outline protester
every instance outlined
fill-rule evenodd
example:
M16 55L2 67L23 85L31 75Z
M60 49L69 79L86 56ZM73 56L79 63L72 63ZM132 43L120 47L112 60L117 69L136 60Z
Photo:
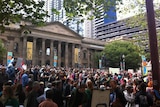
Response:
M3 94L2 96L3 98L2 97L3 101L2 101L4 106L6 107L8 106L11 107L9 106L14 107L19 107L19 103L15 96L14 95L14 91L12 87L12 86L7 85L3 85Z
M58 105L54 102L52 100L53 94L53 90L47 90L46 93L46 97L45 95L46 99L46 100L40 103L38 107L58 107Z
M8 79L12 81L13 84L14 82L16 77L15 76L16 74L15 69L16 61L12 61L14 62L11 62L8 66L6 70L7 76L8 74Z
M128 95L136 95L141 91L140 84L145 81L146 81L147 85L148 85L147 90L147 94L148 92L153 95L153 82L151 74L151 72L146 76L144 77L138 73L130 73L126 71L122 71L119 73L111 74L107 71L97 69L83 68L65 68L46 66L28 66L26 70L24 71L29 71L29 74L30 74L32 79L29 78L31 77L26 72L25 75L22 71L23 67L14 73L13 79L7 70L9 70L9 67L12 67L16 69L12 64L11 62L8 66L2 68L7 71L1 73L5 76L0 75L1 76L0 80L8 81L7 84L11 86L16 85L20 83L23 85L23 89L25 93L26 98L24 102L24 106L27 107L38 107L39 103L40 103L45 100L46 91L51 89L52 90L53 90L52 100L59 106L57 107L77 107L75 106L91 107L92 92L93 88L106 90L111 88L110 101L110 105L113 107L124 107L129 105L125 105L125 104L130 102L130 99ZM24 100L19 97L20 92L21 94L21 89L17 89L14 94L15 95L20 98L19 99L18 98L20 104L22 104ZM86 84L88 86L84 88L79 88L82 84ZM78 94L82 99L77 98L75 93L79 93ZM4 104L5 99L2 97L0 98L4 100L1 100L2 104ZM35 85L35 83L34 85L36 79L37 81L37 89ZM129 85L134 88L132 93L132 88L129 89ZM133 98L133 105L131 104L130 106L134 105L135 100ZM1 92L0 95L4 96L3 95L3 92ZM22 81L24 80L28 81L26 82ZM1 87L3 86L1 81ZM11 80L8 78L12 78ZM51 84L52 82L52 86L51 88ZM86 96L85 98L82 96ZM82 90L84 89L85 91Z
M125 100L126 98L127 102L126 107L135 107L135 101L134 103L135 99L135 94L133 92L133 86L132 85L128 85L127 84L126 89L124 92Z
M86 90L85 91L86 95L87 93L87 103L85 107L91 107L92 96L93 92L93 84L91 80L88 80L86 84L87 86Z
M3 65L0 69L0 93L2 91L3 87L3 83L6 83L8 80L8 75L5 73L6 69Z
M53 94L52 100L59 106L57 107L63 107L63 102L62 89L62 85L61 81L57 81L59 80L55 81L52 83L53 88L52 86Z
M87 103L87 94L85 92L86 84L80 84L80 86L75 90L74 91L71 95L71 98L69 103L69 107L85 107Z
M38 81L34 81L33 84L31 92L29 93L26 99L25 106L26 107L38 107L39 104L37 100L38 96L38 91L40 87L40 85Z
M19 104L23 106L24 104L24 103L26 96L22 86L22 84L18 84L15 92L15 96L16 96L19 102Z
M136 92L135 102L136 106L143 107L151 107L153 104L153 97L149 94L151 93L146 92L146 85L147 87L146 83L142 82L140 85L140 90L137 94Z
M110 85L112 89L112 95L113 93L110 104L111 106L112 107L125 107L125 106L127 102L122 91L121 91L117 85L117 81L115 80L111 80L110 83Z
M22 78L22 86L25 87L28 85L29 79L28 75L28 71L23 70L22 73L23 71L22 75L21 80Z
M52 84L50 83L48 83L46 88L44 90L44 96L46 96L46 94L47 90L51 90Z

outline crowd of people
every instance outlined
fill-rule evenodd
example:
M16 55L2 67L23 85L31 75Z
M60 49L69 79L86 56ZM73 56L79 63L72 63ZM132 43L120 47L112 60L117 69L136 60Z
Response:
M94 89L104 89L102 90L109 89L110 91L110 96L108 96L110 100L108 107L150 107L154 105L156 99L158 102L159 93L157 93L157 97L155 97L153 87L152 73L150 71L145 78L139 74L135 73L130 73L126 71L122 71L119 73L111 74L106 71L102 71L98 69L84 68L79 69L77 68L62 68L46 66L31 66L26 69L22 68L15 68L15 63L13 63L7 66L0 65L0 107L12 106L13 107L91 107L92 103L92 95Z

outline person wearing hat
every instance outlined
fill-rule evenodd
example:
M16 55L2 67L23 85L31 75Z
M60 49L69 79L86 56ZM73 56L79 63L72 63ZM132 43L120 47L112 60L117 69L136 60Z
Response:
M44 96L46 96L46 93L48 89L49 91L52 87L52 83L48 83L46 88L44 90Z
M132 85L128 85L127 84L126 89L127 90L123 91L125 98L127 101L126 107L135 107L135 103L134 102L135 98L135 94L133 92L133 86Z
M43 93L44 94L45 85L43 81L42 81L38 84L40 84L40 87L38 91L40 97Z

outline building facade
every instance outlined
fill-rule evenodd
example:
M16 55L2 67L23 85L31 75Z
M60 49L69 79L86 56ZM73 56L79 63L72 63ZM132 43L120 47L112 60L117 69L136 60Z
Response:
M104 4L100 4L102 5L96 5L97 10L99 13L99 17L94 19L95 20L85 20L84 23L84 37L95 38L97 37L96 31L97 33L97 27L102 26L105 24L112 22L117 20L117 14L115 10L116 10L116 7L115 6L111 7L110 8L108 11L105 11L104 8ZM92 12L90 12L87 14L92 14ZM106 16L107 14L107 18Z
M93 59L93 56L94 52L99 52L103 50L105 44L106 43L101 41L93 39L84 38L67 27L61 23L59 22L51 22L53 23L49 23L44 26L40 27L32 26L27 26L26 29L7 29L5 33L1 34L0 38L2 39L6 47L7 51L7 52L11 52L15 58L23 58L23 61L29 65L49 65L59 67L95 67ZM7 63L8 58L7 56L3 62Z
M110 40L110 39L122 37L132 38L134 35L143 33L147 31L147 29L140 27L137 26L133 27L128 26L126 20L127 20L129 19L125 19L123 20L117 21L102 25L97 27L96 30L96 39L106 41ZM160 22L158 21L156 23L157 25L156 26L158 30L160 27Z

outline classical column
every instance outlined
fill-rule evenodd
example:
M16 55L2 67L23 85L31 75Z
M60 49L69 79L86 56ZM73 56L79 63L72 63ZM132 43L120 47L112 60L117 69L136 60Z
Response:
M65 67L68 68L68 43L66 41L65 48Z
M79 43L79 47L78 58L78 67L82 66L82 54L81 45Z
M50 42L50 66L53 66L54 56L53 55L54 45L54 41L52 39Z
M23 38L23 58L24 62L26 62L27 50L27 37L25 35Z
M46 54L45 45L45 39L42 38L42 55L41 59L42 57L41 64L41 65L45 65L45 52Z
M61 41L58 41L58 67L61 67Z
M87 64L89 68L90 66L90 52L88 48L87 51L87 55L88 59L87 57Z
M33 37L33 52L32 59L32 63L35 67L36 63L36 46L37 40L36 42L37 38Z
M75 44L72 44L72 67L75 67L75 58L74 60L75 56Z

